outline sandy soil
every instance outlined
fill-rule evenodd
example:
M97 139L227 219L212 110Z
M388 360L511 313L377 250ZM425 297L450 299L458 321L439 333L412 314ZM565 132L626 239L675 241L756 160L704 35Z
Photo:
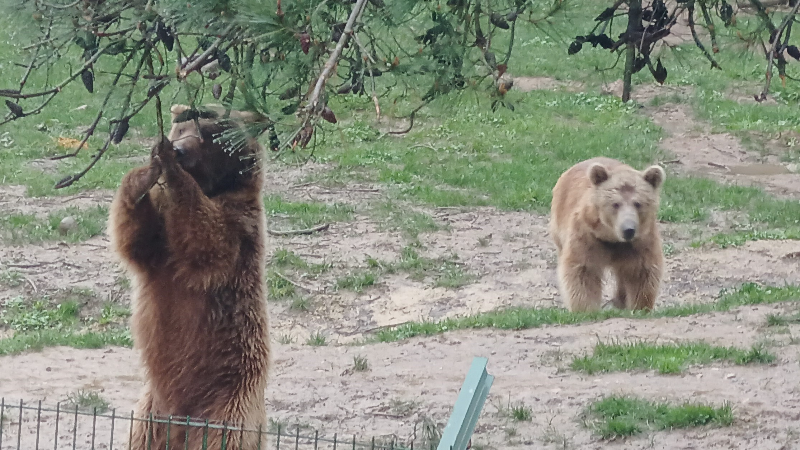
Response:
M431 280L415 281L401 273L381 277L378 284L359 293L331 289L333 279L364 264L366 255L392 261L407 242L398 231L386 231L379 220L359 214L352 222L332 224L328 231L310 236L270 237L270 247L290 249L311 262L331 262L334 269L318 278L300 280L312 301L310 311L293 311L286 302L270 302L275 355L268 409L270 416L282 422L313 427L323 432L410 439L424 417L444 425L473 356L487 356L495 382L472 442L485 448L641 448L682 449L701 448L782 449L799 448L796 426L800 413L797 325L780 335L764 329L765 315L782 311L780 306L744 307L734 311L674 319L644 320L609 320L599 323L518 331L471 330L389 344L352 345L368 331L413 320L437 319L515 305L560 306L555 285L555 252L546 232L547 217L485 208L469 209L443 208L424 210L447 229L420 235L423 256L438 257L455 253L475 281L457 290L433 287ZM55 405L77 389L98 390L121 414L129 414L142 385L136 351L120 348L96 350L52 349L0 359L0 395L6 400ZM786 256L800 251L799 241L758 241L734 248L688 247L694 232L685 226L663 225L665 241L677 251L667 256L667 270L660 305L713 301L720 290L748 281L776 284L800 282L797 260ZM796 198L800 191L800 178L775 155L750 153L732 135L710 133L710 127L692 118L687 106L668 104L643 110L668 132L661 145L675 157L672 168L733 183L757 184L776 194ZM746 346L770 338L779 360L770 366L743 367L719 365L692 368L681 376L663 376L650 372L608 374L589 377L566 369L572 355L589 351L597 341L620 337L663 341L702 339L711 343ZM91 288L101 300L128 302L105 235L80 243L0 247L0 270L11 268L23 275L25 282L13 287L0 285L0 301L18 295L51 294L66 286ZM737 419L731 428L647 433L621 442L602 442L582 424L582 412L590 400L609 393L632 393L655 399L732 402ZM357 185L335 188L305 182L307 175L327 168L314 164L301 169L275 171L266 190L289 199L361 204L381 198L381 187ZM70 205L109 204L112 192L95 192L68 198L28 199L20 187L0 187L0 209L41 214ZM16 448L16 426L30 449L35 445L35 417L26 412L21 428L11 416L0 450ZM533 411L531 422L512 422L504 412L509 402L525 402ZM97 423L98 448L105 448L112 425L102 417ZM90 448L91 424L81 424L77 448ZM641 99L668 93L667 88L645 86L634 93ZM328 337L328 347L305 346L308 335L319 332ZM353 355L365 355L371 368L366 372L352 372ZM568 87L551 80L531 80L529 85L548 89ZM42 426L41 446L55 446L52 429ZM71 446L68 423L60 428L67 436L57 446ZM294 344L279 344L278 336L293 336ZM754 175L734 168L758 165ZM761 164L770 163L769 174L758 175ZM710 229L725 227L723 218Z

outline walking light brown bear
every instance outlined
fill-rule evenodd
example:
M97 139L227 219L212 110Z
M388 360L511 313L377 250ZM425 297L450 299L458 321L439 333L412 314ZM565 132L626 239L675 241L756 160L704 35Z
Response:
M197 127L194 120L184 121L188 107L177 104L171 108L173 123L169 136L153 148L149 164L132 170L124 177L112 203L109 224L112 245L133 280L133 305L132 328L135 347L140 351L147 382L135 414L142 419L133 423L132 450L176 448L203 449L226 448L252 450L265 447L257 432L224 431L211 425L204 438L204 427L182 427L174 425L190 416L198 420L250 430L266 429L265 391L271 358L264 284L265 250L265 218L261 196L262 181L261 160L262 146L250 136L235 148L218 139L223 132L243 127L242 121L222 121L212 113L203 115ZM176 420L171 425L156 422L171 416Z
M562 174L554 187L551 208L550 231L558 252L558 275L560 291L567 308L576 312L600 310L602 302L602 279L606 270L610 268L616 279L617 289L613 304L616 308L641 309L652 309L659 292L663 269L663 249L657 223L661 186L666 176L661 166L654 165L641 172L611 158L594 158L579 163Z

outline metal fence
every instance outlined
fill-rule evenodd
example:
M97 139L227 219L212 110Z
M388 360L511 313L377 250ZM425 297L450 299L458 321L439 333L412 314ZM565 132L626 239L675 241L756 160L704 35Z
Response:
M0 399L0 450L131 450L135 428L157 431L148 434L146 450L241 450L246 434L250 443L257 443L258 450L415 450L464 450L469 447L470 438L494 378L486 372L486 358L475 358L462 387L450 418L441 434L432 423L415 424L411 438L402 440L392 437L360 439L353 435L334 434L330 436L298 426L292 427L274 423L266 429L247 429L227 424L174 416L139 418L132 412L127 415L118 415L115 410L98 412L97 408L88 411L77 406L64 406L60 403L54 408L43 406L41 401L31 404ZM153 436L158 436L157 443L152 446ZM254 445L247 445L248 450Z
M63 407L60 403L54 408L43 406L41 402L34 404L27 404L22 401L10 403L0 398L0 450L130 450L135 422L146 423L148 427L160 426L166 430L167 441L182 443L169 447L178 450L187 446L192 439L183 439L183 434L201 434L202 450L239 450L236 446L226 447L225 436L238 437L246 433L260 435L261 439L254 441L264 443L257 448L265 450L327 450L411 450L415 449L432 450L438 444L422 437L408 439L403 442L389 437L361 439L354 435L334 434L330 436L321 435L319 431L308 431L304 427L274 424L266 430L246 429L234 426L189 418L163 417L137 418L132 414L120 415L114 410L108 412L88 411L77 406ZM222 449L207 444L211 436L222 434ZM169 450L155 447L151 450ZM191 450L199 450L193 446Z

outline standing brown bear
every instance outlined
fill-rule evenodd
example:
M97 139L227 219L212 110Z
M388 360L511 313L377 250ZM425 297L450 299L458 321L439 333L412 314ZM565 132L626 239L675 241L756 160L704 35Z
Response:
M611 158L594 158L576 164L561 175L554 188L551 209L550 232L558 251L558 275L561 293L566 306L571 311L596 311L602 307L602 278L607 268L611 269L616 278L617 292L612 304L617 308L652 309L659 292L663 269L663 249L656 219L659 207L660 189L666 175L660 166L654 165L641 172Z
M170 424L138 420L133 423L132 450L176 448L203 449L224 448L254 450L264 445L257 432L223 431L212 426L204 433L204 427L182 427L174 425L188 417L251 430L266 429L265 391L270 360L270 346L264 285L265 249L265 218L262 202L261 144L247 134L239 133L239 139L229 137L244 129L242 114L235 120L221 120L211 111L200 116L198 128L187 106L176 105L171 108L173 124L168 137L153 148L149 165L133 169L124 178L112 203L109 224L112 245L133 280L132 331L136 348L141 352L147 382L136 411L138 418L161 420L173 415L175 423Z

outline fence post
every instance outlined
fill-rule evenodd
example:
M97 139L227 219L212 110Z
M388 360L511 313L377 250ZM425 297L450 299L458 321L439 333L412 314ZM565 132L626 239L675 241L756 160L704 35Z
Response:
M494 380L494 376L488 374L486 368L488 359L484 357L475 357L465 379L450 417L438 445L437 450L466 450L484 403Z

